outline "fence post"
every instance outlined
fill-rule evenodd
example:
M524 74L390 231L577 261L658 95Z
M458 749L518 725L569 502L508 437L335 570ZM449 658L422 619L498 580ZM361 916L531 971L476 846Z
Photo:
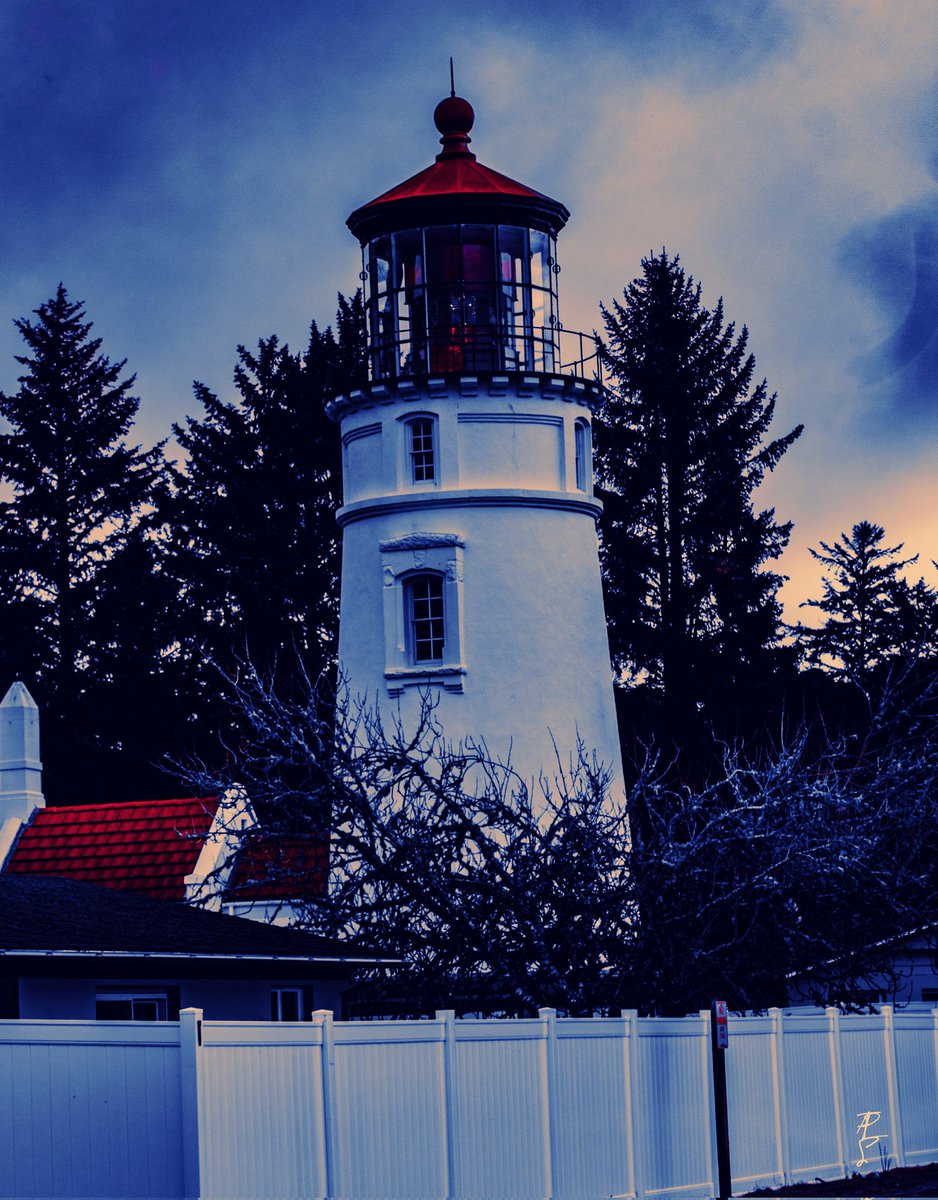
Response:
M553 1125L554 1121L552 1098L552 1089L555 1083L557 1066L556 1023L556 1011L551 1008L538 1008L538 1015L545 1028L545 1034L541 1059L542 1084L541 1088L542 1104L542 1126L544 1142L544 1171L545 1185L544 1194L547 1199L554 1195L554 1164L555 1142Z
M893 1150L897 1168L905 1166L905 1158L901 1119L901 1112L899 1102L895 1032L894 1010L892 1005L886 1004L880 1006L880 1012L884 1021L884 1044L890 1122Z
M772 1047L771 1060L772 1066L773 1100L775 1108L775 1136L776 1140L779 1182L783 1187L792 1183L790 1164L791 1155L790 1151L787 1100L785 1083L783 1010L777 1007L769 1007L768 1012L772 1022Z
M438 1010L435 1015L442 1024L443 1037L442 1052L441 1084L444 1130L444 1168L442 1172L442 1185L446 1200L452 1200L456 1195L455 1166L454 1093L455 1039L455 1010Z
M713 1083L711 1040L711 1010L700 1009L699 1016L702 1028L701 1033L701 1063L704 1085L703 1107L705 1111L708 1131L709 1161L709 1180L712 1196L717 1197L720 1193L716 1125L716 1102Z
M322 1029L322 1049L321 1054L322 1076L322 1096L325 1190L325 1200L329 1200L336 1195L336 1165L335 1092L334 1071L335 1065L333 1015L332 1010L315 1010L311 1016L314 1022L318 1021Z
M837 1137L837 1153L843 1175L847 1177L850 1173L847 1155L847 1132L845 1102L842 1073L842 1059L840 1017L839 1010L832 1005L825 1009L828 1020L828 1039L833 1101L834 1105Z
M638 1140L635 1135L635 1120L639 1108L638 1085L638 1010L621 1010L623 1024L623 1063L625 1078L625 1138L628 1163L628 1190L639 1200L643 1200L645 1193L641 1164L638 1160Z
M202 1159L201 1144L202 1088L201 1071L203 1010L199 1008L186 1008L179 1013L179 1031L181 1098L183 1180L184 1194L187 1200L198 1200L202 1193Z

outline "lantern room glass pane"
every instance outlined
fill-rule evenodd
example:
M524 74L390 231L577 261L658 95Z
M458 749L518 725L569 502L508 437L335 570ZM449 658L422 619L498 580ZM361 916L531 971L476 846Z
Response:
M400 374L405 375L426 373L426 295L422 229L397 232L393 238L394 248L395 294L397 301L397 320L399 344L398 369Z
M366 250L367 300L373 377L502 370L554 371L557 348L556 274L553 268L554 241L546 233L521 226L470 224L405 230L375 239Z

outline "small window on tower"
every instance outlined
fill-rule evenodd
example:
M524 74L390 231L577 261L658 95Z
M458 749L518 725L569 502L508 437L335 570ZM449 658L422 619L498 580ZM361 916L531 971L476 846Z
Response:
M414 664L439 662L443 660L445 637L443 575L428 573L409 577L405 583L406 607L409 630L409 651Z
M413 484L436 482L436 470L435 423L433 417L418 417L408 422L407 427L408 450L410 466L410 479Z
M576 488L581 491L589 492L592 472L589 424L584 420L578 420L575 425L575 462Z

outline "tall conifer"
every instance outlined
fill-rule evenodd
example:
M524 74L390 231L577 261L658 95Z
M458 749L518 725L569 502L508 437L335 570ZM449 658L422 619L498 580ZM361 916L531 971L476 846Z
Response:
M623 301L602 309L608 338L604 356L613 381L596 423L598 476L606 511L602 533L611 645L615 664L622 674L647 680L663 697L671 733L680 737L714 693L721 693L720 705L771 670L782 627L777 592L783 577L763 567L780 555L788 540L792 524L777 522L773 510L755 511L752 493L802 431L800 426L785 436L765 442L776 404L764 381L754 384L755 359L747 351L748 333L724 322L722 299L711 312L701 303L701 288L664 249L642 261L642 275L626 287Z
M61 283L55 296L35 310L36 320L15 321L29 352L16 358L23 368L16 394L0 394L0 412L10 427L0 438L0 475L9 495L0 504L0 601L4 625L4 675L26 679L44 710L48 792L57 789L57 765L70 759L70 772L77 784L83 769L94 768L98 750L120 740L121 733L104 720L105 709L126 707L104 702L118 672L127 676L130 659L140 654L149 618L136 613L131 629L119 633L112 616L121 599L113 594L113 580L139 576L137 590L148 596L154 561L140 525L163 459L160 446L146 452L126 441L139 402L132 392L135 377L122 378L125 361L113 363L100 352L101 340L93 337L81 302L71 300ZM150 665L140 663L137 675L147 675Z
M364 362L360 298L340 300L338 343L329 329L321 333L313 323L306 354L295 355L274 336L259 341L256 352L239 345L234 377L238 397L225 401L200 382L194 388L204 414L173 428L187 459L175 469L173 491L165 506L169 568L179 581L184 645L195 675L202 675L206 656L228 667L233 657L246 656L264 672L297 653L312 677L331 667L337 647L339 536L334 514L341 501L341 458L337 427L325 414L324 401L330 393L360 381Z

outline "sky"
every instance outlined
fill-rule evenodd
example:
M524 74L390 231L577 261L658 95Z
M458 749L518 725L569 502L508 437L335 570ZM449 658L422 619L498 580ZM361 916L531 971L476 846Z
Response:
M666 246L702 286L706 305L723 296L726 318L748 328L758 374L778 396L773 435L806 426L757 499L796 525L782 565L788 618L799 619L798 601L820 594L820 569L807 552L865 519L885 526L888 545L903 543L933 584L938 547L938 0L682 0L608 0L604 3L399 1L247 0L0 0L0 391L15 391L22 341L13 323L53 295L60 280L85 309L111 360L126 359L141 402L134 438L150 446L188 414L198 415L193 379L229 397L237 346L272 334L301 350L311 321L332 322L338 296L358 287L359 249L344 223L350 211L431 163L438 148L431 112L449 89L449 55L455 59L457 89L477 111L472 147L482 162L564 202L573 215L559 243L561 316L567 329L601 328L599 303L619 298L647 255Z

